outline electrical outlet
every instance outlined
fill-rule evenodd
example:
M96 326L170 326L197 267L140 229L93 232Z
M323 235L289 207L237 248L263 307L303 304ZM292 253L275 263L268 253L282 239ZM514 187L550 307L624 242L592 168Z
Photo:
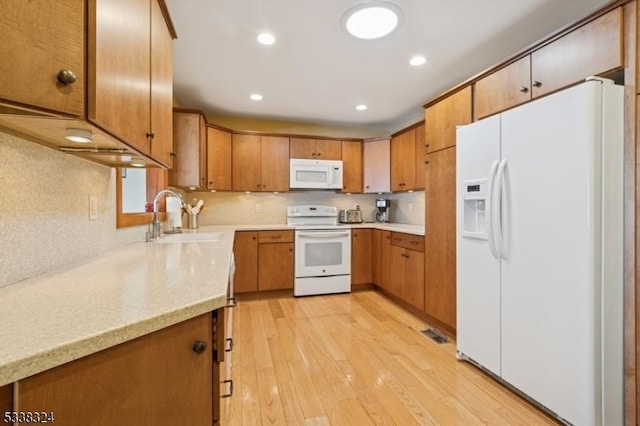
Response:
M90 221L94 221L98 219L98 196L96 195L89 195L89 219Z
M255 206L255 212L258 213L262 212L262 207L261 203L256 203Z

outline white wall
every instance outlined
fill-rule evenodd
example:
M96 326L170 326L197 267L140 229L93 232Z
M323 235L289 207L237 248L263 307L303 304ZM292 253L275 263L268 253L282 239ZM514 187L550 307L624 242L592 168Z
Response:
M0 287L91 257L132 242L144 240L146 227L139 227L117 230L115 212L115 169L100 165L0 132L0 249ZM98 221L88 221L89 194L98 195Z

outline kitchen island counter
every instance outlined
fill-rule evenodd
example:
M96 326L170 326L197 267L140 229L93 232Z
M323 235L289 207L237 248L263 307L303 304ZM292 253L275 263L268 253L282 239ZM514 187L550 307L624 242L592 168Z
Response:
M0 348L0 386L13 382L142 336L225 306L227 302L227 292L234 233L231 227L217 227L217 241L154 243L135 243L88 260L0 288L0 336L4 337Z

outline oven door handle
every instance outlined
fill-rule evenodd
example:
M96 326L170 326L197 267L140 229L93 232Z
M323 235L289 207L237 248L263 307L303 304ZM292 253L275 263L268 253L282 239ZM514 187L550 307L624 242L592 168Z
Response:
M313 233L298 233L299 238L300 237L309 238L332 238L345 236L349 236L349 232L342 232L338 233L332 232L315 232Z

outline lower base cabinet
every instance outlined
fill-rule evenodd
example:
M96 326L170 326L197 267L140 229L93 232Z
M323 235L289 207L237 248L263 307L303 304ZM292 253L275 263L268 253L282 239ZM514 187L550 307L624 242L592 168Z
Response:
M55 425L88 425L92 426L172 424L211 425L213 420L213 348L212 313L194 318L19 381L16 390L15 410L53 413Z
M424 252L419 250L415 250L403 247L412 243L421 243L420 238L423 242L425 237L407 236L392 232L391 243L391 285L389 291L401 299L420 310L424 310L425 275L424 274Z
M241 293L261 291L294 289L294 238L293 231L287 230L275 230L273 231L240 231L235 233L234 252L236 263L236 273L234 281L234 293Z
M373 282L372 272L372 247L373 229L352 229L351 234L351 281L352 285L363 284L369 284Z

